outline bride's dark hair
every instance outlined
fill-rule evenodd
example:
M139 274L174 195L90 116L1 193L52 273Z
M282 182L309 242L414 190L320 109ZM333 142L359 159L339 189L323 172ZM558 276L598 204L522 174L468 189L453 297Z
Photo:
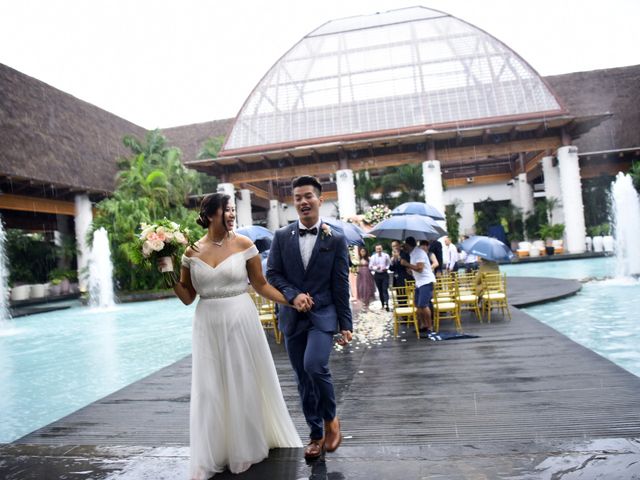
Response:
M221 221L223 226L227 231L226 224L224 220L224 212L230 200L230 196L222 193L215 193L205 196L202 200L200 206L199 218L195 221L206 230L209 226L210 222L208 217L214 215L221 208L223 213Z

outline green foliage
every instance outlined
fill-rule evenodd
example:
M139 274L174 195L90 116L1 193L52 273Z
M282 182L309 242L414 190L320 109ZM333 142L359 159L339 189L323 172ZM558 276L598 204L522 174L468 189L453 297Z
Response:
M585 219L585 224L588 229L607 223L610 217L610 194L611 184L616 178L610 175L600 175L602 176L586 179L582 179L582 195Z
M145 290L163 287L162 278L154 268L148 266L132 267L142 254L139 247L140 224L149 223L166 217L190 229L196 238L202 234L202 229L196 224L197 212L187 210L185 206L189 195L199 188L199 179L196 173L185 168L181 163L179 150L166 146L166 138L157 131L148 132L145 141L126 136L122 142L133 151L132 157L120 159L117 188L112 197L104 200L96 205L96 215L87 239L91 243L94 230L104 227L108 231L116 285L121 290Z
M592 226L587 228L588 235L593 237L594 236L602 236L609 235L611 230L611 228L610 224L605 222L601 224Z
M8 229L6 233L6 241L5 245L9 269L9 283L13 285L24 283L45 283L48 279L48 272L54 268L56 264L56 248L53 242L46 240L42 234L30 234L24 231L17 229Z
M458 209L461 203L458 199L453 204L447 205L445 208L446 226L448 235L452 242L456 243L460 239L459 226L459 222L462 216Z
M495 201L489 197L486 199L474 204L475 216L475 226L476 234L481 235L487 235L490 227L494 225L498 225L502 224L500 212L502 208L509 204L509 201Z
M631 168L628 173L632 178L633 184L636 190L640 193L640 161L634 161L632 164Z
M525 229L527 237L532 240L538 237L541 226L545 224L549 224L549 208L548 210L549 202L543 198L538 198L534 200L534 210L527 217L525 221Z
M219 151L221 150L225 140L225 136L215 136L207 139L202 146L197 156L198 159L210 159L217 158Z
M360 211L365 210L366 206L381 203L387 205L392 209L403 203L411 201L424 201L422 168L420 164L409 164L396 167L389 167L383 170L382 174L376 177L371 176L368 171L360 171L355 176L355 186L356 200ZM373 194L379 194L380 198L373 198Z

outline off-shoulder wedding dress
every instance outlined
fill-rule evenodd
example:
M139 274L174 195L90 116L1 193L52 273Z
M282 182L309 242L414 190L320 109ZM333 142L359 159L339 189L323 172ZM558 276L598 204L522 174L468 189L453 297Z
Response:
M285 404L271 353L254 304L247 291L248 283L246 261L259 253L254 245L247 250L232 254L214 268L199 258L183 256L182 265L189 269L193 286L200 297L193 322L192 375L190 421L191 476L195 479L206 479L228 467L233 473L240 473L266 458L270 448L301 447L301 442Z

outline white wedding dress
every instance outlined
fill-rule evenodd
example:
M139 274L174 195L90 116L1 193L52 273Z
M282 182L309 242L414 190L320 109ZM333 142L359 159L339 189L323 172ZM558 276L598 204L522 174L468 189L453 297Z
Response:
M266 458L271 447L301 447L301 441L291 419L284 401L272 356L254 304L248 293L247 260L258 254L257 247L253 246L248 249L231 255L214 268L198 258L183 256L182 265L189 269L193 286L200 297L193 322L192 375L190 422L191 477L199 480L206 479L228 467L234 473L240 473Z

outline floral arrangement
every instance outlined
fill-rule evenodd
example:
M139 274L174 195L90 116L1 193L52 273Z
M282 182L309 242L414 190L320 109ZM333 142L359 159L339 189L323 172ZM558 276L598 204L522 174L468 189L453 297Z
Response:
M138 236L143 259L148 264L155 266L160 261L160 270L167 287L172 287L176 283L178 279L173 267L173 262L178 252L187 246L194 246L189 240L189 230L172 221L165 218L161 220L151 224L144 223L140 224L141 232Z
M376 204L367 210L364 215L363 221L368 224L372 224L374 225L390 217L391 215L391 210L385 205L380 204Z

